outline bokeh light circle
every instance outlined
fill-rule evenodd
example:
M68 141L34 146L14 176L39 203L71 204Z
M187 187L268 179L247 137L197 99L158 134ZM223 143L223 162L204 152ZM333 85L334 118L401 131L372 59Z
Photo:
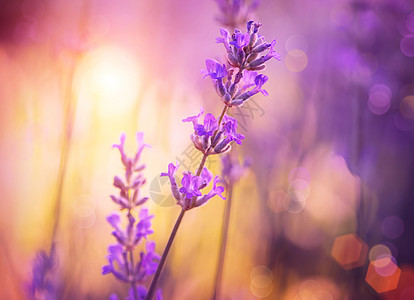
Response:
M250 275L250 279L253 280L256 276L260 276L263 275L271 278L273 277L273 273L272 272L268 267L264 266L257 266L251 271Z
M310 182L311 178L311 177L310 173L308 169L304 167L297 167L295 168L294 168L289 172L288 177L289 182L291 182L297 179L301 179L307 182Z
M383 235L391 239L395 239L400 237L403 234L404 230L404 224L401 218L400 218L396 216L389 216L382 221L381 228Z
M297 49L304 51L302 52L307 52L308 48L308 42L306 38L302 35L298 34L293 34L286 40L286 44L285 45L288 52Z
M73 213L75 221L76 226L80 228L85 229L92 227L96 221L96 215L95 202L92 196L85 194L77 196L73 203Z
M373 114L380 115L384 114L390 109L391 105L391 98L386 93L380 92L374 92L376 93L372 93L369 97L368 106L370 110Z
M283 189L278 188L280 189L271 190L268 198L267 203L268 206L273 212L278 213L285 211L285 209L283 201L287 195L287 192Z
M308 63L308 58L305 52L299 49L295 49L290 51L289 51L286 56L284 62L288 69L293 72L300 72L304 70L307 67Z
M395 262L393 257L392 256L390 257L382 257L378 259L371 262L374 266L377 273L382 276L385 277L391 276L396 271L398 267Z
M408 57L414 57L414 35L405 35L402 39L400 43L400 49L403 54Z
M250 286L250 290L253 295L259 298L265 298L267 297L272 293L273 289L273 274L271 270L265 266L256 266L251 272L250 277L251 281Z
M400 112L402 116L408 119L414 119L414 95L406 95L402 100L400 104Z
M297 180L293 180L289 185L289 191L292 191L297 192L302 194L305 199L306 199L309 197L310 193L310 187L308 182L302 179L295 179Z
M388 86L384 84L374 84L370 89L369 93L370 95L374 93L381 92L386 94L390 97L392 96L392 92L389 86Z
M370 249L369 254L369 260L372 261L377 259L381 257L391 257L391 250L385 245L381 244L377 244Z
M303 211L306 205L306 199L304 195L300 192L294 191L289 191L283 201L283 203L285 210L291 213L295 214L299 213Z

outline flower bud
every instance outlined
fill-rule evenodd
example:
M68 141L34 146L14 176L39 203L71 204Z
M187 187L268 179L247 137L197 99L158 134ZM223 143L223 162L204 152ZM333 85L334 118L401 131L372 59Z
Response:
M249 63L257 58L259 55L258 53L254 53L250 54L247 58L247 62Z

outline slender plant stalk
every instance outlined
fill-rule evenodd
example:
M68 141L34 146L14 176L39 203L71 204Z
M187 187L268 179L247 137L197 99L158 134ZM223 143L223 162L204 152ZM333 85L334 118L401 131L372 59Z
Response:
M146 300L151 300L154 295L157 283L161 272L164 265L170 249L180 225L185 213L185 209L182 209L177 219L173 229L166 246L163 253L152 281L147 295ZM196 177L200 175L207 159L208 154L204 154L196 173ZM220 125L226 113L228 107L224 104L218 123ZM218 129L214 132L212 140L213 140L217 133Z
M228 237L228 233L230 220L231 207L233 187L233 184L229 184L227 194L226 201L226 205L223 216L223 222L222 227L220 247L218 265L217 263L215 282L214 288L214 292L212 300L216 300L219 299L224 267L224 262L225 256Z
M65 102L64 136L63 144L62 144L59 167L55 200L54 215L55 217L52 232L50 249L50 253L52 253L54 247L56 236L60 221L62 202L62 197L64 182L66 175L67 164L71 146L75 115L77 105L77 101L73 96L72 89L77 62L82 53L77 49L73 61L70 67L64 100ZM84 37L85 28L89 13L89 1L83 0L82 5L81 15L78 22L78 28L79 36Z
M154 294L157 282L166 259L172 244L177 232L185 213L185 209L182 209L178 218L175 224L171 234L159 263L155 274L153 279L149 290L147 296L146 300L151 300Z
M51 252L54 246L57 232L60 222L62 199L63 188L64 182L66 175L67 163L71 145L75 111L76 111L76 104L73 100L72 91L72 87L76 65L77 64L73 63L70 70L68 82L66 89L65 96L65 112L64 131L65 133L61 151L56 191L55 198L54 216L55 216L52 232L51 240L50 251Z

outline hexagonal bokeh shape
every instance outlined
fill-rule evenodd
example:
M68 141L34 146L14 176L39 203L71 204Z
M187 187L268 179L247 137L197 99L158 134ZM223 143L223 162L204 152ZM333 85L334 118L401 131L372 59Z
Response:
M335 238L331 251L332 257L341 265L343 269L348 270L359 267L363 265L366 259L368 251L368 247L364 241L354 234L346 234Z
M368 284L378 293L384 293L396 289L398 285L401 274L401 270L391 259L387 258L382 258L377 260L370 262L367 273L365 279ZM390 272L385 272L385 273L381 270L385 267L394 271ZM384 267L384 263L388 264Z

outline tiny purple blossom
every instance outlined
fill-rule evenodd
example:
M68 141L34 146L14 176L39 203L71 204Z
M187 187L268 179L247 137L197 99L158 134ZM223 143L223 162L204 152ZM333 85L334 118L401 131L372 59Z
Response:
M268 92L266 90L262 89L262 86L267 82L268 78L266 75L260 74L255 78L255 82L256 86L252 91L253 94L260 92L265 96L268 96Z
M250 165L250 161L247 159L244 160L243 165L240 164L238 159L233 157L231 154L226 154L221 157L222 165L222 178L229 184L233 184L239 180L246 172L248 168Z
M227 139L231 140L229 141L234 141L239 145L241 145L242 141L245 137L241 134L237 133L237 120L231 117L227 116L225 116L224 119L224 127L223 125L226 135L227 133Z
M270 49L268 53L265 55L264 60L266 61L272 58L273 56L276 60L281 61L280 54L275 51L274 48L276 44L276 40L273 40L270 45Z
M211 181L213 179L213 175L211 171L210 171L205 167L204 167L200 175L201 179L203 180L203 184L208 185Z
M224 187L220 186L217 185L217 183L221 181L219 177L217 175L214 179L213 183L213 187L211 191L207 194L197 199L194 207L198 207L203 205L207 203L211 198L217 195L223 199L223 200L227 199L221 194L224 192Z
M230 34L226 29L222 28L220 30L221 37L217 37L216 39L216 43L223 43L228 53L230 51L230 47L229 42Z
M124 133L122 133L120 139L120 144L114 144L113 147L118 148L119 151L121 155L121 160L124 165L126 165L128 162L127 157L124 150L124 146L126 137L126 134Z
M158 261L160 260L160 256L155 252L155 242L149 240L146 244L146 252L142 258L141 263L141 267L147 276L149 276L155 273L158 265Z
M205 166L199 176L193 175L189 172L184 172L181 182L182 186L178 191L178 185L171 184L171 188L173 192L173 195L177 202L184 210L188 210L198 206L197 203L205 203L211 198L216 195L219 195L221 198L222 187L217 186L217 178L213 186L213 193L211 190L207 195L203 195L201 191L203 189L212 181L213 175ZM170 163L169 167L170 173L162 173L163 176L168 176L170 179L174 177L176 169L174 165Z
M111 273L113 273L119 280L123 281L128 282L128 270L129 266L128 262L125 261L125 257L124 252L122 246L118 245L110 245L108 248L108 254L107 258L109 263L109 265L104 266L102 270L102 274L105 275Z
M243 76L241 82L243 84L241 88L240 89L241 92L255 85L255 78L257 77L258 73L254 71L243 70Z
M153 234L153 230L151 228L151 220L154 216L148 214L148 209L144 208L140 211L139 215L140 221L137 223L136 228L136 239L147 238L147 235Z
M216 131L218 128L218 123L214 116L211 114L209 113L205 115L204 121L204 125L199 124L194 128L195 130L195 134L199 136L212 136L215 130Z
M172 162L168 166L168 173L161 173L161 177L166 176L168 176L171 184L171 188L172 192L173 195L176 200L179 200L181 196L179 190L178 191L178 186L175 179L175 174L179 167L179 166L178 162L175 166Z
M202 195L200 191L199 192L199 188L202 182L202 179L198 176L192 175L192 174L188 172L183 177L181 182L182 186L179 191L186 196L187 199L191 199L196 196L200 196Z
M217 61L212 59L207 59L206 62L206 66L207 70L202 71L202 74L204 74L204 77L210 76L213 80L221 79L227 76L227 72L225 64L221 64Z
M232 41L229 43L239 49L241 49L249 44L250 40L250 36L249 33L244 33L238 32L233 35L233 41Z
M194 129L196 128L198 124L198 120L200 117L204 112L203 108L201 106L200 108L200 112L199 114L194 116L188 117L182 120L182 122L192 122L193 124Z

